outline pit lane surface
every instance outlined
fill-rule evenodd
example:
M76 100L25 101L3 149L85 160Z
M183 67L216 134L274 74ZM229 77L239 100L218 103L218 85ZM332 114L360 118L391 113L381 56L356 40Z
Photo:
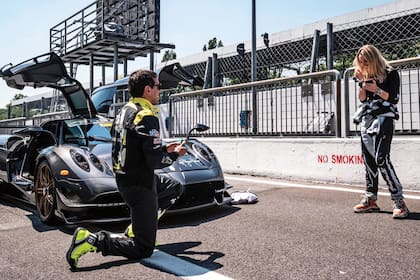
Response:
M378 203L383 212L367 214L353 214L352 207L359 199L360 188L351 188L355 193L339 190L344 186L330 185L318 185L244 176L226 175L227 181L234 186L234 190L250 190L258 195L259 203L252 205L229 206L188 215L167 217L160 222L158 233L159 251L152 257L165 256L156 263L152 260L130 261L120 257L103 257L99 254L88 254L82 257L79 263L81 269L75 273L69 270L65 257L75 227L64 226L56 227L47 226L41 223L31 207L0 197L0 279L207 279L320 279L420 279L420 192L408 192L406 201L412 213L407 220L393 220L391 216L392 209L389 197L380 195ZM123 233L125 224L108 225L86 225L91 230L104 229ZM177 269L177 260L183 262ZM348 190L350 186L345 186L342 190Z

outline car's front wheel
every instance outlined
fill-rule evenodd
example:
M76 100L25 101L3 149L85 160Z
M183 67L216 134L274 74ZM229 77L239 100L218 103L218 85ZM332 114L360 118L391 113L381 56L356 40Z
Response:
M55 210L57 206L56 195L56 186L54 178L50 167L47 161L43 161L38 165L35 181L35 201L36 205L41 221L48 224L56 222Z

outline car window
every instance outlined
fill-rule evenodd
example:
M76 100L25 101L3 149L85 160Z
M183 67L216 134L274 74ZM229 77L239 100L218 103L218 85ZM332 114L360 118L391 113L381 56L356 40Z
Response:
M59 129L58 131L59 125L58 127L59 122L55 121L51 121L53 122L49 122L42 125L42 128L49 131L57 138L59 134Z
M75 110L83 109L87 107L87 103L85 95L85 94L80 88L80 90L73 92L70 94L69 95L70 101L71 99L71 104L73 104Z
M98 113L108 113L109 108L113 101L113 97L115 92L115 87L108 87L110 88L106 88L98 90L91 98L92 101Z
M80 126L70 126L66 123L64 123L63 132L64 143L68 143L77 144L81 146L85 146L87 145L87 141L84 136L83 132Z
M97 144L105 142L111 142L111 137L110 133L111 123L96 123L95 125L89 126L86 132L87 137L89 141L89 144Z

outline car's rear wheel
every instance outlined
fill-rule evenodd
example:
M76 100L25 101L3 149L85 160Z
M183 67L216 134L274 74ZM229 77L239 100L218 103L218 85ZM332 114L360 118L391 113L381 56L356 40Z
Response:
M55 215L55 211L57 206L56 195L56 186L54 178L50 167L47 161L42 161L37 168L37 172L35 180L35 201L36 205L41 221L48 224L54 223L58 220Z

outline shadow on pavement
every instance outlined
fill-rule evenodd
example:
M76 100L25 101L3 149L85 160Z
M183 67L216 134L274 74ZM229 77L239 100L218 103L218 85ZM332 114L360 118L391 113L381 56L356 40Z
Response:
M31 222L34 229L39 232L45 232L57 229L67 234L72 235L75 229L80 226L84 227L94 232L102 230L106 230L111 232L122 233L130 222L95 223L68 225L58 223L49 225L42 222L39 217L35 206L27 202L17 198L0 194L0 204L10 207L17 208L27 211L26 216ZM159 222L159 229L164 229L181 227L186 226L198 226L201 224L215 220L232 214L240 210L242 208L236 206L224 205L225 206L216 207L185 214L173 215L164 215Z
M199 266L204 267L210 270L215 270L220 268L223 266L215 261L218 259L226 255L222 253L214 251L203 251L205 252L191 250L192 248L201 245L201 242L181 242L179 243L165 244L157 247L157 249L166 253L170 255L174 256ZM203 256L207 256L207 258L203 259Z
M157 247L158 250L165 253L201 267L210 270L216 270L223 267L220 263L216 262L217 259L226 255L220 252L210 251L201 252L192 250L192 248L199 246L202 242L180 242L182 243L177 243L161 245ZM150 268L165 271L164 267L158 267L155 265L149 263L146 259L136 260L122 259L124 260L119 260L107 262L92 266L79 268L70 270L74 272L81 272L94 271L102 269L108 269L112 267L125 265L129 264L138 263ZM204 259L203 261L203 256L208 256Z
M27 202L18 198L2 194L1 196L0 194L0 203L9 207L18 208L31 213L25 215L31 221L33 228L39 232L44 232L57 229L54 225L50 226L43 223L38 217L36 208L34 206Z
M159 229L164 229L180 227L187 226L198 226L201 224L215 220L232 214L240 210L241 208L234 206L225 205L223 206L217 207L191 213L179 215L173 215L163 216L159 223Z
M121 260L113 261L102 263L98 265L86 267L83 267L75 269L68 269L72 271L73 272L82 272L93 271L101 269L108 269L112 267L120 266L139 262L139 260L134 260L125 259Z
M405 219L410 220L420 220L420 213L414 212L410 212L408 217Z
M409 216L405 218L399 220L420 220L420 213L414 212L409 212ZM382 210L377 212L379 213L390 214L388 215L392 216L392 211L384 211ZM398 220L400 219L396 219L394 220Z

